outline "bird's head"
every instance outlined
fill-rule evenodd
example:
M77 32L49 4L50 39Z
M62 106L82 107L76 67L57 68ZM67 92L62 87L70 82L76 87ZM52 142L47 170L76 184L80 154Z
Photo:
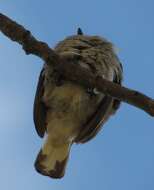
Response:
M113 47L112 43L111 43L104 38L99 36L94 35L94 36L84 34L81 28L78 28L77 30L77 34L75 35L70 36L66 38L62 41L60 41L57 45L55 49L57 49L65 47L65 49L70 48L78 49L79 47L79 49L94 47L99 48L103 48L112 49Z

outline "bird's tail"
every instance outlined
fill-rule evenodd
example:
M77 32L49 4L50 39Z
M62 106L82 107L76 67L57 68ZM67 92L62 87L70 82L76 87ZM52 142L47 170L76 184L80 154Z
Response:
M40 151L35 162L35 169L40 173L43 175L48 176L52 178L62 178L64 175L67 162L69 156L70 148L72 143L70 142L69 142L59 145L52 144L47 137L47 140L43 147Z

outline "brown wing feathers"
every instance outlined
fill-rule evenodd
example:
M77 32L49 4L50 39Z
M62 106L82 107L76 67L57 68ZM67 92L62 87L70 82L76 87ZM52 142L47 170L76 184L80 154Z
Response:
M75 140L76 143L84 143L90 140L97 135L97 134L100 130L106 120L108 119L109 115L113 113L118 109L120 105L120 101L108 96L105 96L98 107L95 113L89 118L87 122L82 128L79 134ZM114 82L117 83L121 84L121 83L115 73ZM110 111L110 114L109 113Z
M112 98L107 96L105 96L102 101L98 107L98 108L95 113L90 117L92 118L89 118L87 123L83 126L82 125L82 129L81 129L79 134L75 140L76 143L84 143L88 141L94 137L99 131L101 128L101 126L106 119L106 117L109 107L110 109L113 102Z
M42 101L42 98L44 90L43 81L44 83L44 76L43 74L44 70L43 68L40 74L38 83L35 97L34 104L33 116L34 120L35 128L37 132L40 137L43 137L46 129L46 113L47 109L45 105Z

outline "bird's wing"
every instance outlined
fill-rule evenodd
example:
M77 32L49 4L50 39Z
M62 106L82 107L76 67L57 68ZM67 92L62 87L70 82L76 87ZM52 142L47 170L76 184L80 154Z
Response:
M38 83L35 97L34 104L33 112L33 116L35 127L36 130L38 135L41 137L43 137L46 130L46 113L47 109L45 105L42 100L42 98L44 90L44 84L43 86L44 80L44 70L43 68L40 74Z
M84 143L90 140L94 137L95 137L97 133L98 133L105 122L109 117L111 115L118 109L120 105L120 101L113 98L109 96L105 96L102 100L94 114L87 120L87 122L83 127L79 134L75 140L76 143ZM115 74L114 80L113 82L120 84L121 84L121 76L119 79L119 76Z

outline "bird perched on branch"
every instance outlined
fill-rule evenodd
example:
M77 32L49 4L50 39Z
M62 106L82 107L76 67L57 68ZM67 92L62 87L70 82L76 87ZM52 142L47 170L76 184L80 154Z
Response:
M95 89L87 89L84 87L70 81L66 80L53 70L52 65L46 64L45 63L40 75L36 93L34 105L34 120L36 131L40 137L45 137L45 142L39 153L35 162L35 167L37 171L43 175L55 178L60 178L64 176L66 166L69 156L71 147L73 143L84 143L94 138L108 118L119 108L120 101L109 96L105 95ZM112 44L105 39L97 36L92 36L84 35L81 29L78 29L77 35L71 36L58 43L54 50L63 58L67 58L67 61L71 61L73 64L77 64L93 73L93 74L114 82L120 85L122 80L122 67L117 57Z

